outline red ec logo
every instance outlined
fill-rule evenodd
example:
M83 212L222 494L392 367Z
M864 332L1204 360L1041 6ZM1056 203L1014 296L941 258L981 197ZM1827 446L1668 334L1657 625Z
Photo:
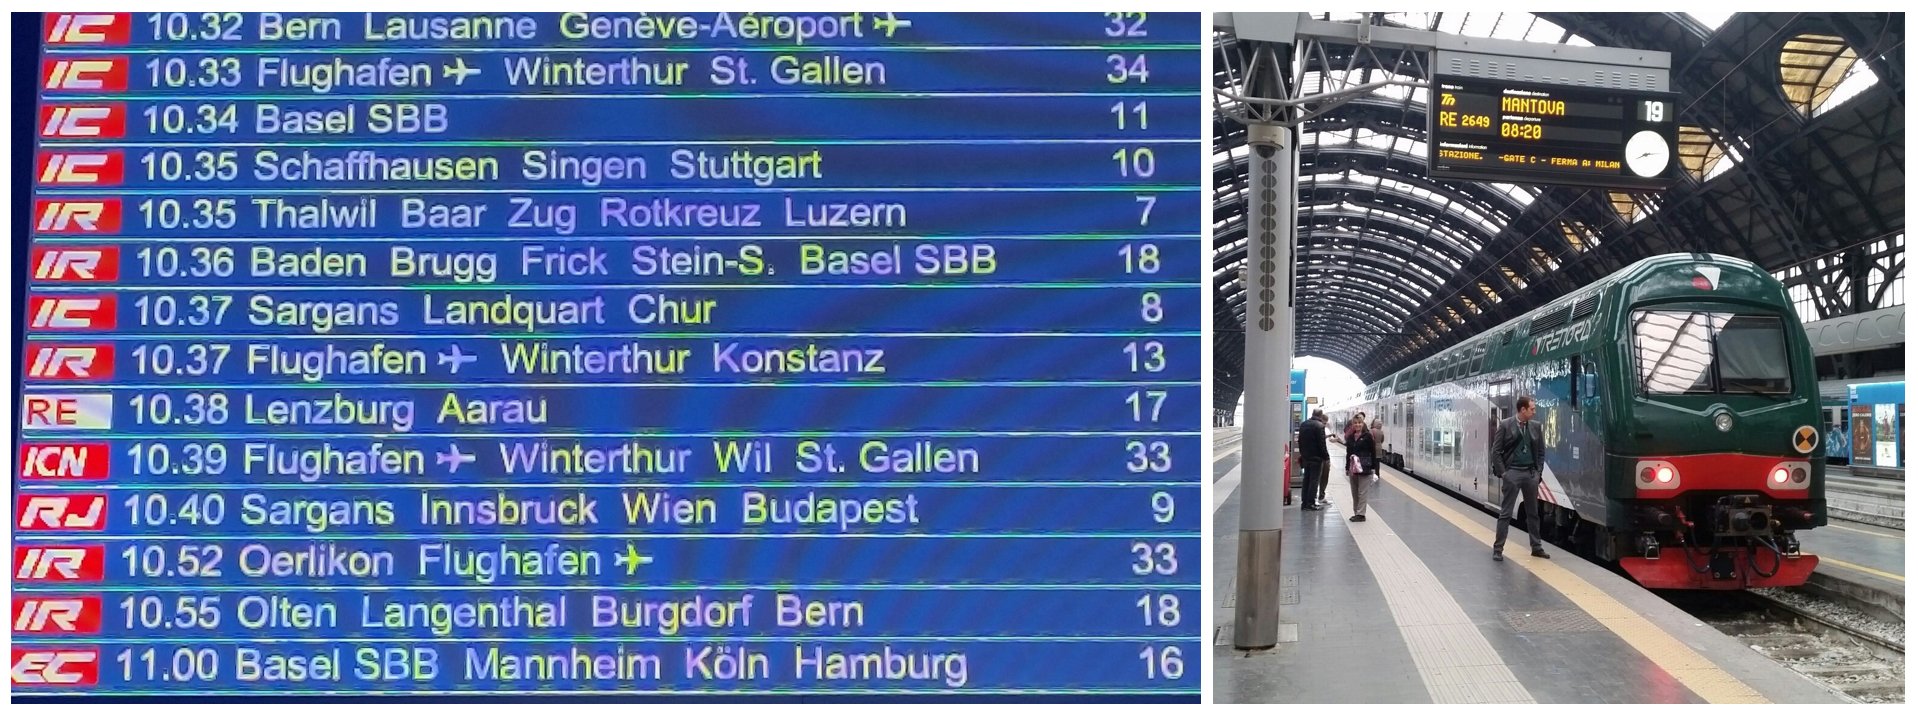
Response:
M97 684L99 671L99 651L92 647L24 648L16 646L12 651L12 681L14 685L92 686Z

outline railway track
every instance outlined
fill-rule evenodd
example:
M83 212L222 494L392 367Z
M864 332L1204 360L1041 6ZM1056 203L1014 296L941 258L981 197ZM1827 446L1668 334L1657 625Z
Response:
M1871 619L1863 614L1791 590L1769 589L1742 593L1700 592L1660 592L1673 604L1782 665L1861 703L1901 703L1905 702L1903 628Z

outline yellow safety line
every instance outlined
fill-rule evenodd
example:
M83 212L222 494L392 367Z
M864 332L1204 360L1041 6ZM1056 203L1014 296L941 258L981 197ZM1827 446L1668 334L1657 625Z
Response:
M1891 539L1903 540L1903 534L1896 535L1872 531L1848 525L1843 525L1835 523L1828 523L1828 527L1853 533L1871 535Z
M1521 553L1508 556L1505 563L1516 563L1558 591L1708 703L1770 704L1768 699L1647 619L1568 569L1548 561L1536 560ZM1394 488L1446 520L1472 538L1490 547L1494 537L1494 529L1447 506L1411 486L1382 475Z
M1851 563L1828 557L1819 557L1820 563L1830 563L1843 567L1888 578L1903 583L1905 579L1902 575L1894 574L1886 571Z

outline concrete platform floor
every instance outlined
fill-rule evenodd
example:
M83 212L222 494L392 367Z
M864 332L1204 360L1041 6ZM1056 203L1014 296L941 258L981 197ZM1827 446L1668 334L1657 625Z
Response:
M1215 470L1214 700L1224 703L1549 703L1844 702L1844 698L1771 661L1620 576L1559 549L1547 560L1530 558L1522 530L1514 530L1503 563L1490 560L1492 518L1389 468L1376 488L1366 522L1350 522L1350 495L1343 475L1333 475L1332 508L1312 513L1286 508L1282 562L1281 641L1272 650L1248 652L1232 648L1240 475L1234 450L1214 450L1214 460L1233 464Z

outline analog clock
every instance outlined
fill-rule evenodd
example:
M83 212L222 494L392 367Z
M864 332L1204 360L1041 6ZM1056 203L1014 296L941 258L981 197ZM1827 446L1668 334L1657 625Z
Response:
M1671 146L1663 136L1655 131L1645 130L1634 134L1626 144L1625 161L1632 173L1642 177L1657 177L1664 173L1671 157Z

